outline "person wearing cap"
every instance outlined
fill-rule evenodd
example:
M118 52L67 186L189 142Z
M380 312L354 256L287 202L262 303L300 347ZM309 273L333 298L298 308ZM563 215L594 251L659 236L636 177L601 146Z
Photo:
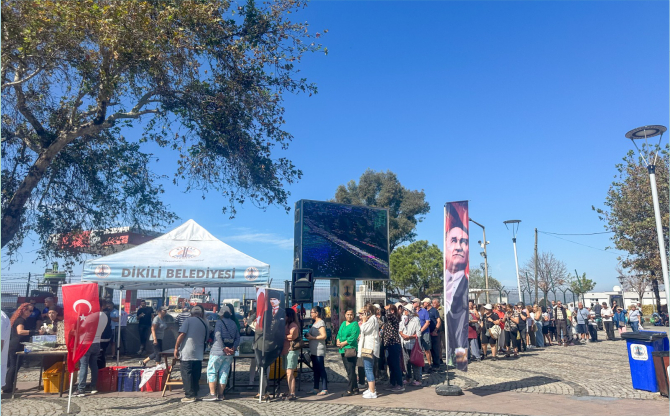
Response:
M175 343L174 352L174 358L180 360L180 367L185 397L180 400L184 403L191 403L195 401L197 397L199 389L199 383L202 371L202 364L206 343L209 336L209 324L203 319L204 311L201 306L197 305L191 309L191 317L187 318L179 328L179 334Z
M500 318L497 312L493 310L492 304L487 304L484 306L485 312L483 318L483 322L481 340L482 351L481 358L484 359L487 357L487 347L490 345L492 353L492 360L497 361L497 342L496 338L487 336L488 330L494 326L499 324Z
M153 348L153 353L143 360L138 361L143 368L151 360L155 361L157 366L161 360L160 354L162 350L162 342L167 325L164 320L164 319L167 314L168 308L164 306L158 308L158 312L152 321L150 341L152 342Z
M445 205L446 212L445 235L445 267L444 271L445 295L444 299L448 340L447 363L449 364L452 356L457 355L456 364L462 371L467 363L468 333L467 329L469 320L468 303L468 285L469 271L468 267L469 255L469 232L466 206L456 203Z
M239 346L240 340L239 330L232 319L233 312L229 306L223 305L218 312L220 319L216 322L214 332L214 338L210 352L206 371L210 394L202 400L205 401L212 401L225 400L224 393L233 359L235 352ZM217 381L219 386L217 391Z
M411 384L418 387L422 386L422 367L414 365L410 362L409 357L411 356L411 352L415 344L421 337L421 329L420 320L413 307L409 305L405 305L403 314L407 318L400 321L399 332L401 339L402 337L403 357L405 361L407 374L407 381L412 380Z
M613 341L615 340L613 325L613 317L614 313L612 309L608 307L607 302L602 302L601 316L603 321L603 324L605 328L607 339Z

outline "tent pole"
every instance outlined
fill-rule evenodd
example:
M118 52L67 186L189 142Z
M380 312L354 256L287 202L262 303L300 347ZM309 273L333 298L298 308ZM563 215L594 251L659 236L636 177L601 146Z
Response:
M219 287L218 290L218 306L217 310L221 310L222 305L221 294L221 287ZM234 314L234 311L231 312Z
M117 330L116 354L116 366L119 367L120 357L120 353L121 331L122 311L123 297L122 299L123 294L122 285L119 291L119 306L118 321L116 326Z
M70 384L68 398L68 404L66 413L69 414L70 412L70 408L72 392L74 376L74 373L68 373L70 372L66 373L70 375Z

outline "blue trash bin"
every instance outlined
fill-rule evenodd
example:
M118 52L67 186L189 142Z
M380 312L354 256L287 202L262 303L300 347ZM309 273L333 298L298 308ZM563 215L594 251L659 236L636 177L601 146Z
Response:
M620 336L627 341L627 346L632 383L634 389L652 392L659 392L652 355L654 351L669 351L669 341L666 332L644 331L626 332Z

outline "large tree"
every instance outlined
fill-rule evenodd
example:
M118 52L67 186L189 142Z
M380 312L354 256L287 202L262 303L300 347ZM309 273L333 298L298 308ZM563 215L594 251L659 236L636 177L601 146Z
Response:
M152 229L171 222L177 217L161 201L160 177L151 171L158 159L152 151L174 152L174 182L185 191L196 191L203 197L212 190L228 199L222 211L234 216L236 207L248 200L261 208L276 204L288 209L286 185L300 178L302 173L287 158L277 156L275 148L286 149L292 137L284 128L283 94L303 92L311 95L317 88L298 75L297 65L304 53L320 50L306 23L289 21L290 13L300 11L306 4L298 0L256 3L252 0L235 4L226 0L104 1L2 0L2 245L11 256L31 231L37 234L41 243L41 256L64 255L49 237L54 234L126 224Z
M399 294L405 294L409 292L420 298L424 297L425 295L441 291L443 284L443 252L434 244L430 244L424 240L419 240L408 245L399 247L391 253L390 260L391 290Z
M564 262L556 258L552 252L543 252L538 255L538 270L537 288L543 293L543 297L546 301L548 292L554 293L568 283L568 272ZM520 281L522 290L529 290L534 291L535 287L535 279L524 279L525 275L534 276L535 261L532 257L520 268ZM530 282L530 287L527 283Z
M474 269L470 269L469 279L468 280L469 288L478 289L486 289L486 279L484 273L481 269L476 268ZM503 285L489 273L488 280L490 290L502 290Z
M430 209L429 203L425 201L425 194L423 190L409 190L401 185L395 173L390 171L378 172L368 169L361 175L358 184L353 180L344 185L338 186L335 195L334 202L384 208L389 208L389 229L390 250L392 251L402 243L415 241L416 235L416 225L423 220Z
M632 150L627 153L622 162L615 166L617 173L605 199L605 208L591 208L598 213L599 219L605 222L605 229L613 233L612 240L616 249L629 253L619 258L624 269L630 269L651 277L651 284L656 298L657 308L661 307L658 280L662 278L661 262L649 174L639 155ZM665 247L669 248L670 228L670 215L668 208L670 201L668 164L670 163L670 146L666 145L659 153L655 169L661 218ZM643 146L642 151L647 158L653 160L656 149Z

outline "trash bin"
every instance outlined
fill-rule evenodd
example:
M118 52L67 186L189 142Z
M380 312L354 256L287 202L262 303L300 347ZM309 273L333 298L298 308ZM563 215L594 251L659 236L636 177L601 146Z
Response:
M632 383L634 389L652 392L659 392L659 388L656 376L652 354L655 351L669 351L668 334L664 332L644 331L622 333L621 337L627 341L627 346Z
M657 383L660 392L662 396L668 397L669 382L668 377L668 370L670 358L670 351L653 351L652 354L654 365Z

